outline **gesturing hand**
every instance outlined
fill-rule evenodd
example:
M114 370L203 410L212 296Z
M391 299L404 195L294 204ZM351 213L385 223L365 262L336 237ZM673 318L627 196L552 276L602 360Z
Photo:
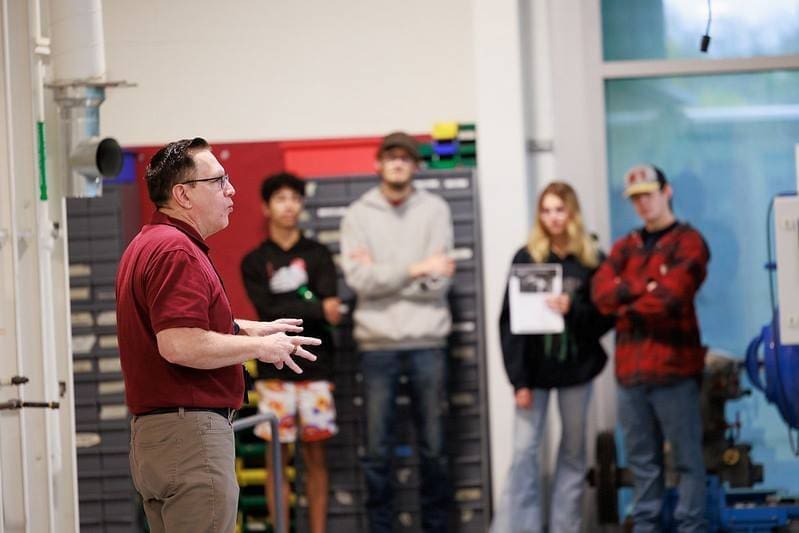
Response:
M313 362L318 358L303 347L303 345L321 345L321 340L317 338L300 336L289 336L281 332L262 337L262 341L259 352L255 357L260 361L274 364L278 369L282 369L284 364L298 374L302 373L302 369L297 365L292 356L298 356Z
M251 336L266 336L281 332L286 333L299 333L303 331L302 323L303 319L287 318L282 318L269 322L251 322L245 329L246 333Z

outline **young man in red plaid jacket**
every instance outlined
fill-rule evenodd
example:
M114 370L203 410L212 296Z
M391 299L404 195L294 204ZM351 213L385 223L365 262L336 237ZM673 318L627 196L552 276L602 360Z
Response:
M702 454L702 427L700 413L699 386L706 348L702 346L693 300L706 276L709 250L701 234L689 225L676 220L671 207L672 189L661 170L651 165L639 165L626 173L624 195L630 199L644 226L619 239L593 278L592 298L600 312L616 316L616 375L618 382L618 414L624 437L626 456L635 481L635 497L633 515L635 533L660 531L662 502L664 494L663 461L663 440L669 441L679 476L679 501L674 514L680 532L705 532L705 470Z

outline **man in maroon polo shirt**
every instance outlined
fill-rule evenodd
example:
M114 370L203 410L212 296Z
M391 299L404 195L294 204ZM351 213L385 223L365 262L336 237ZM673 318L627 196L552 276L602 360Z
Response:
M316 360L302 345L319 345L319 339L285 334L301 332L300 320L283 319L272 322L258 322L235 319L220 278L209 257L205 238L227 227L235 190L205 139L196 138L171 142L156 153L145 172L149 195L157 209L152 219L130 243L120 262L116 286L118 339L128 407L132 414L130 464L134 484L141 495L151 532L232 532L235 527L238 490L234 466L235 453L231 420L244 395L243 362L254 358L281 368L284 364L296 372L303 372L291 356Z

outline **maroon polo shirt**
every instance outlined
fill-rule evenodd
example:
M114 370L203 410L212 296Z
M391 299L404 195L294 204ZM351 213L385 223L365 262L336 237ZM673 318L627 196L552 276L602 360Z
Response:
M220 278L208 256L208 247L199 234L187 224L156 211L151 220L129 244L120 261L116 284L117 322L119 348L128 408L135 415L159 408L176 407L240 408L244 387L242 367L238 364L214 369L196 369L170 363L158 351L156 332L172 328L197 328L232 335L234 328L231 307Z

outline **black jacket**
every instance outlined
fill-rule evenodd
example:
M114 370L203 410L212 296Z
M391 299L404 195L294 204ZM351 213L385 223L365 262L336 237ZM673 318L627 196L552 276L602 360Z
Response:
M507 285L499 323L502 348L506 372L515 390L522 388L552 388L578 385L589 382L602 370L608 358L598 339L613 327L614 319L600 314L590 300L590 281L596 269L583 266L576 257L570 255L563 259L551 253L546 263L558 263L562 265L564 290L572 296L570 310L565 316L566 333L553 335L516 335L511 333L509 301ZM535 262L524 246L514 256L512 264L529 264Z
M310 351L319 357L316 362L310 362L300 358L295 359L304 372L298 375L286 367L280 370L269 364L258 362L258 379L277 379L289 381L333 380L334 349L330 325L325 321L321 300L337 295L337 278L336 269L330 252L324 245L303 236L290 250L284 250L268 239L245 256L241 264L241 272L246 291L258 314L259 320L270 321L280 318L303 318L303 331L300 335L321 338L322 346L308 347ZM291 272L288 280L280 285L277 291L271 288L274 275L292 266L306 273L307 281L303 283L296 281L297 272Z

